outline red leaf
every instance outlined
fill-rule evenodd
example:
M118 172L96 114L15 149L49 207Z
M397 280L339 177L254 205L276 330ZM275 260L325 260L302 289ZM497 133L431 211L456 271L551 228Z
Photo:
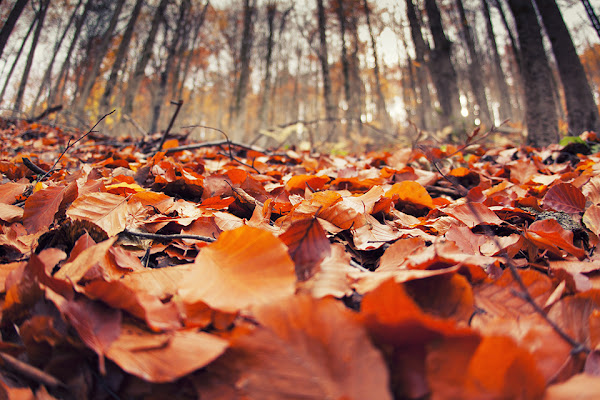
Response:
M579 188L576 187L569 183L558 183L549 189L543 199L543 206L546 208L550 208L556 211L561 211L569 213L577 213L582 212L585 208L586 201L585 197Z
M331 253L331 245L317 218L295 221L286 232L278 237L288 246L288 252L295 264L295 269L298 280L305 281L315 274L318 269L318 264Z
M52 186L38 191L32 194L26 201L24 206L23 223L29 233L33 233L48 228L53 221L55 215L61 206L65 203L73 201L77 195L77 186L74 182L66 186Z

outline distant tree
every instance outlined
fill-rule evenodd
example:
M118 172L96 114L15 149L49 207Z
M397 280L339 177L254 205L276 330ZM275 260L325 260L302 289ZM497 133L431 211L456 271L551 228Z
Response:
M31 22L27 32L22 41L19 47L9 71L4 78L5 78L4 84L2 89L0 92L0 102L1 102L5 94L12 76L15 70L22 53L29 38L35 27L38 20L36 17Z
M25 67L24 66L22 77L17 92L14 105L14 110L18 112L22 110L23 99L29 76L33 64L33 60L42 30L45 18L50 2L50 0L42 0L39 5L36 18L37 18L37 23L32 40Z
M552 74L542 41L541 30L532 0L507 0L514 17L519 39L526 108L525 120L528 133L527 139L529 144L536 146L545 146L558 141L558 119L555 101L551 86Z
M337 116L337 109L333 101L331 78L329 68L327 39L326 28L326 17L324 4L323 0L317 0L318 29L320 46L319 47L318 56L321 67L321 72L323 84L323 94L326 118L330 123L330 128L327 139L330 139L334 133L334 124L331 123Z
M460 98L457 79L457 74L451 58L452 44L446 35L443 26L440 12L435 0L425 0L425 8L429 21L429 25L434 43L434 47L430 52L430 60L431 70L436 72L432 76L438 95L438 100L441 106L443 120L442 122L444 126L455 126L460 120Z
M26 6L29 0L17 0L2 27L0 30L0 57L3 53L3 51L8 39L12 32L17 20L18 20L23 10Z
M269 2L267 5L267 23L268 27L267 52L265 62L265 75L263 81L263 91L258 116L259 120L258 123L260 128L264 128L266 120L267 102L270 95L271 83L271 72L273 53L275 38L274 40L275 32L275 17L277 13L277 3L273 2Z
M539 11L553 50L565 97L569 134L578 135L582 132L588 130L600 131L600 116L583 67L559 8L554 0L536 0Z

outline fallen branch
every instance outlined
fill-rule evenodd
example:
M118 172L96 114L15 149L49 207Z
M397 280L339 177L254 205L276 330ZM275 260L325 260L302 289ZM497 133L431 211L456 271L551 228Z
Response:
M185 234L165 234L147 233L125 230L121 234L136 236L148 239L161 240L189 239L202 241L209 242L214 242L216 239L209 237L197 235Z
M51 375L6 353L0 352L0 359L4 366L14 371L27 378L51 388L64 388L66 385Z
M23 157L22 159L22 163L29 169L33 172L38 175L45 175L50 171L46 171L31 161L29 158Z

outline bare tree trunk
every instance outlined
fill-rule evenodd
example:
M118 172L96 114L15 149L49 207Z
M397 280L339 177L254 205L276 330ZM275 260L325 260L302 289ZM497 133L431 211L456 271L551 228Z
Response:
M102 39L99 45L93 49L93 54L86 54L87 60L86 64L91 64L91 67L85 77L78 98L73 101L77 113L81 113L84 109L91 92L93 86L98 78L102 62L108 50L112 40L113 33L117 25L122 8L126 0L119 0L116 4L109 25L103 34Z
M501 4L499 0L491 0L494 1L495 6L499 13L504 26L510 41L513 53L520 72L522 64L521 57L521 51L512 31L509 25L505 14Z
M487 1L489 0L481 0L484 17L486 24L486 31L488 42L491 48L493 61L492 66L493 74L500 105L499 110L500 119L512 118L512 108L510 100L510 93L502 67L501 61L498 50L492 23L491 24L490 10Z
M28 0L17 0L2 27L0 31L0 57L3 53L3 51L9 37L12 32L17 21L28 2Z
M492 115L489 108L484 86L482 81L483 71L481 64L480 57L475 48L475 42L472 31L469 25L462 0L455 0L456 6L458 8L460 20L460 25L466 44L467 54L469 58L468 68L469 74L468 78L480 112L480 120L489 126L493 121Z
M19 60L23 50L31 33L32 33L35 26L38 20L37 18L34 18L31 23L19 49L17 52L15 59L5 79L4 85L0 94L0 103L1 103L13 73Z
M161 0L154 13L149 33L144 44L142 51L134 70L133 75L129 81L125 95L125 100L122 115L131 115L133 108L133 102L139 88L141 81L145 74L145 69L151 57L153 47L161 20L163 19L168 0Z
M425 0L425 6L429 21L430 28L435 47L430 53L430 61L431 69L435 71L432 77L438 93L438 100L441 106L443 121L443 126L454 126L460 119L460 98L457 80L457 75L451 59L451 51L452 44L447 38L443 28L440 12L435 0Z
M86 4L76 23L73 37L66 54L65 59L62 64L54 86L50 91L48 98L48 103L53 104L59 91L64 76L64 81L63 90L66 83L66 79L67 71L70 61L71 56L79 39L83 25L88 13L93 5L93 0L87 0ZM62 96L60 96L61 100Z
M329 131L326 138L327 140L331 139L335 131L335 124L330 123L337 117L336 108L333 102L332 95L332 87L328 59L328 51L326 31L326 21L325 10L323 0L317 0L318 26L320 44L318 56L321 65L321 69L323 84L323 93L325 108L326 119L329 121Z
M270 94L271 78L272 56L274 44L274 21L277 11L277 3L269 3L267 6L267 20L268 28L267 51L265 63L265 75L263 81L263 92L260 106L258 114L259 118L259 128L265 128L266 117L267 101Z
M538 8L540 14L552 47L564 92L567 111L567 118L570 135L578 135L586 130L600 132L600 116L583 67L559 8L554 0L547 0L541 1L537 0Z
M242 122L243 118L242 113L245 109L245 103L248 87L250 72L251 51L254 39L254 17L256 4L255 0L250 5L250 0L244 0L243 20L244 20L239 57L240 66L239 75L235 89L233 106L230 114L231 124L235 133L239 135L242 127Z
M585 8L589 18L596 32L600 39L600 21L597 16L589 1L590 0L581 0Z
M174 62L175 53L182 36L185 23L184 24L185 17L191 5L189 0L184 0L180 7L180 12L173 37L171 42L168 46L167 53L167 58L163 69L160 74L160 78L152 114L151 119L151 123L149 132L158 132L158 123L161 111L166 95L168 79Z
M519 39L526 104L526 122L528 133L528 143L534 146L545 146L558 141L558 118L556 114L556 106L550 83L552 75L542 42L541 30L534 7L531 0L507 0L515 20Z
M346 42L346 18L343 0L337 0L335 9L340 29L341 51L341 57L343 80L343 84L346 106L346 136L349 136L355 122L355 118L352 101L354 102L351 86L350 69L350 63L348 58L348 54Z
M60 38L55 45L54 50L52 54L51 59L47 67L43 77L38 91L35 98L32 106L32 110L34 114L39 100L44 89L50 84L50 80L53 66L57 55L60 48L72 24L76 17L77 12L79 8L83 2L83 0L79 0L73 11L63 32Z
M132 11L115 56L115 59L108 79L105 85L104 91L101 98L100 105L100 109L102 113L107 111L111 102L112 93L117 82L118 75L121 70L128 49L132 38L136 22L140 13L144 0L137 0Z
M37 23L32 40L31 46L21 80L17 93L14 106L14 111L20 112L22 108L22 104L25 90L31 69L33 62L33 60L44 22L47 10L49 6L50 0L43 0L40 4L40 8L37 14Z
M382 121L382 125L384 129L389 131L393 127L387 110L385 98L383 92L381 83L378 56L376 45L376 41L373 32L370 16L371 12L367 0L363 0L363 6L364 10L373 53L374 61L374 70L373 70L375 81L375 89L377 101L377 111Z

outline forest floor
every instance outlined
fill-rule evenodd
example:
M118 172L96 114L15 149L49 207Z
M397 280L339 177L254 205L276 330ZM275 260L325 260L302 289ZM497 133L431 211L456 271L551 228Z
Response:
M543 149L507 146L490 148L477 144L477 131L463 145L421 146L343 156L305 152L263 150L225 142L191 146L184 137L168 138L159 152L160 136L139 139L106 137L96 132L67 133L58 128L35 123L0 121L0 284L1 296L0 393L7 398L68 398L335 399L450 398L593 399L600 390L600 260L596 250L600 228L600 139L591 132Z

